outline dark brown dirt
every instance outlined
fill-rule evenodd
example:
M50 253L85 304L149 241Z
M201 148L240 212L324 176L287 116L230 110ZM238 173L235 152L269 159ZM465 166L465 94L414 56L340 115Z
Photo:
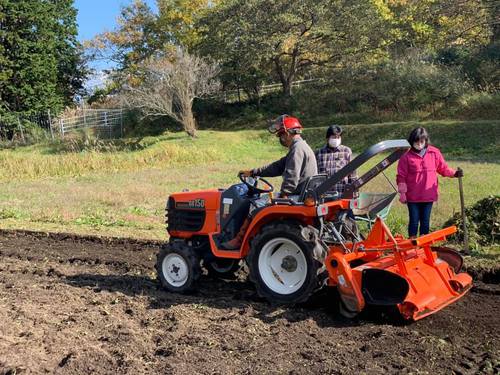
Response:
M368 311L355 320L342 319L332 307L334 298L330 293L317 296L306 306L290 308L273 307L256 297L253 287L243 279L235 281L217 281L202 277L198 293L186 296L171 294L159 289L153 270L157 247L154 243L98 240L71 236L43 236L27 233L2 232L0 236L0 374L43 373L83 374L94 373L236 374L297 374L310 373L333 374L451 373L464 374L475 373L500 374L500 297L498 285L480 283L464 299L434 315L412 324L402 324L394 320L390 312L379 310Z

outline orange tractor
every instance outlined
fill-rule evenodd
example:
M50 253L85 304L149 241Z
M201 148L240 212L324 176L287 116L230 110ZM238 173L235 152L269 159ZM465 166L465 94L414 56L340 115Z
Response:
M358 156L336 174L329 178L323 175L314 176L309 179L300 195L286 199L272 198L273 185L263 179L240 176L241 182L228 188L176 193L169 197L167 205L167 227L170 238L158 254L156 267L161 284L169 291L185 292L193 289L204 267L209 274L221 277L231 277L239 270L243 260L247 263L250 277L260 295L272 303L291 304L304 302L321 287L337 287L340 311L344 316L353 317L364 309L366 305L392 305L397 307L404 318L418 320L441 309L459 299L471 288L472 280L468 273L461 272L462 258L455 250L434 246L457 230L453 226L411 240L399 235L393 235L379 214L392 203L396 193L379 195L364 207L357 194L361 188L399 159L410 147L406 140L391 140L378 143ZM382 159L340 193L331 191L331 187L377 155ZM239 250L224 250L220 245L235 236L248 216L251 220ZM356 218L367 220L371 231L365 236L360 233ZM267 194L269 198L268 204L257 206L256 200Z

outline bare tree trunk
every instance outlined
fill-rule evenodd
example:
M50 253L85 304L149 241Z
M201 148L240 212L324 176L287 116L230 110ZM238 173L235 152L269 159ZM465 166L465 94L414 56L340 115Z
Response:
M196 122L191 107L184 107L181 114L182 122L184 129L189 136L193 138L197 137L196 136Z
M292 95L292 84L296 74L296 63L295 56L292 62L288 74L284 73L282 64L279 57L274 59L275 67L281 82L284 96L289 97Z
M194 99L217 91L220 83L214 79L219 71L218 65L202 58L191 55L179 48L174 53L175 55L149 59L140 66L145 79L138 86L127 86L125 99L131 107L139 108L145 116L168 116L182 124L185 132L192 137L196 137L196 123L192 108Z
M257 107L260 108L261 100L261 96L260 87L258 86L254 86L254 90L256 99Z
M287 80L289 79L282 81L283 88L283 92L285 96L290 97L292 94L292 84L291 80Z

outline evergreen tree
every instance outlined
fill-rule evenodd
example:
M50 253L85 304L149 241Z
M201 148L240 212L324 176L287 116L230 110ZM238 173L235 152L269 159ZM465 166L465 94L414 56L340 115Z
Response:
M58 94L63 98L65 104L70 104L76 95L82 93L84 80L89 72L84 59L84 52L83 48L77 39L78 27L76 20L77 12L73 5L74 0L52 0L53 6L53 14L56 15L53 24L56 40L55 39L56 46L55 53L58 66L57 69L58 74L57 81Z
M75 94L81 89L85 72L81 65L82 59L79 45L77 41L76 13L71 0L0 0L0 107L3 112L29 113L52 109L57 111L72 101Z

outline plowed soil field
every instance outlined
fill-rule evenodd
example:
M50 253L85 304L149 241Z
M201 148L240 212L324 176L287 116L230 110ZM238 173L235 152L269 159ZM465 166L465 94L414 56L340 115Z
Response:
M190 296L167 293L159 287L153 268L158 244L144 242L75 237L71 235L44 235L22 232L1 232L0 237L0 374L60 373L65 374L155 374L383 374L402 373L453 374L500 374L500 294L497 275L489 273L482 279L488 283L477 280L472 291L457 303L417 323L405 324L395 319L390 311L369 310L354 320L343 319L335 312L335 297L328 293L317 295L306 305L292 308L274 307L259 298L243 273L238 280L224 281L202 277L198 291Z

